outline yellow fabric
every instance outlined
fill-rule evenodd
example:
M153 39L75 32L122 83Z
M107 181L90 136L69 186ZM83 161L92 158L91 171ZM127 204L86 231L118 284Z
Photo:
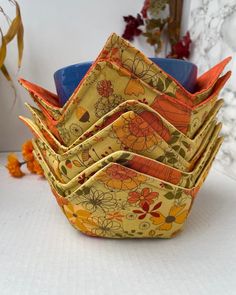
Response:
M195 93L190 93L177 82L126 41L115 34L112 34L94 63L71 97L62 108L58 106L58 96L33 83L20 78L20 83L25 87L38 105L40 110L27 105L34 119L21 117L22 121L27 124L36 138L33 142L35 156L42 168L58 203L68 220L75 228L88 235L111 238L171 238L181 231L191 209L195 197L207 176L213 161L223 141L219 134L222 125L216 122L216 116L224 101L218 99L219 92L230 76L230 71L220 77L230 58L227 58L198 78Z
M64 145L69 146L93 124L103 116L123 102L129 100L136 100L146 103L165 118L180 131L184 133L189 137L192 138L204 123L206 116L213 106L217 98L219 90L225 82L220 84L216 91L212 93L208 100L204 101L204 105L199 105L198 108L193 110L187 106L181 103L174 96L167 97L162 93L151 87L141 80L138 80L140 87L142 86L143 91L137 91L134 95L133 91L127 93L127 88L129 89L131 80L136 80L129 72L108 61L102 61L95 65L84 79L82 83L74 93L72 98L66 105L62 116L57 120L52 119L48 112L48 108L44 105L42 109L46 118L48 127L51 131ZM44 99L37 96L36 100L39 106L45 103ZM26 83L25 87L32 93L32 89ZM225 81L228 79L228 75L221 78ZM99 86L104 83L103 87Z
M189 213L195 196L205 179L211 165L212 161L209 161L195 185L192 189L183 188L137 172L133 170L114 163L110 163L92 176L75 191L65 198L53 189L54 194L68 219L74 227L89 235L112 238L133 238L154 237L169 238L182 228ZM218 139L217 143L214 149L214 154L218 150L222 140ZM136 183L132 187L126 186L125 183L132 180ZM133 198L135 193L136 199ZM123 186L119 185L123 182ZM122 172L125 168L125 173Z
M165 181L187 188L192 188L199 176L208 164L213 161L214 158L219 147L218 139L218 135L221 129L219 124L215 129L212 138L211 143L208 145L201 158L192 172L185 172L170 167L160 162L159 163L150 159L131 153L122 151L116 152L104 158L86 169L81 173L77 174L73 179L66 183L61 183L53 174L45 159L39 146L35 140L33 143L36 157L37 157L52 187L62 195L65 196L70 194L78 188L90 178L95 173L107 165L111 162L122 164L138 171L152 176L156 176ZM72 169L74 167L67 165Z
M203 139L209 131L208 128L210 128L210 124L215 117L218 112L223 104L223 99L216 101L216 102L205 119L204 123L201 127L196 135L191 139L181 132L177 130L174 126L167 121L159 114L146 105L139 102L131 101L124 102L108 113L101 118L80 136L75 141L71 146L67 147L61 144L46 126L45 118L41 112L28 104L26 104L33 117L34 122L41 131L42 135L46 136L51 146L58 154L62 154L72 148L83 142L84 140L89 138L100 130L106 126L107 122L110 122L115 115L125 111L130 110L141 112L147 111L157 118L161 125L167 129L170 134L174 135L168 138L165 136L165 138L170 145L176 146L176 140L182 142L184 141L187 145L185 146L181 146L185 149L188 145L187 151L191 151L190 156L186 155L187 160L191 158L191 154L194 154L201 144ZM165 135L163 132L159 135Z

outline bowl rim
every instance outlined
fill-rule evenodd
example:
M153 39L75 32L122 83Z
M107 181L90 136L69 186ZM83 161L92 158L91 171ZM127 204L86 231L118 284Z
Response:
M195 70L199 70L198 69L197 65L189 61L181 59L171 58L152 57L151 57L148 57L153 63L155 59L162 60L162 61L165 60L165 62L170 63L172 62L180 64L191 65ZM61 68L55 71L54 73L54 77L58 75L61 72L67 70L69 68L81 66L85 66L86 65L90 66L92 65L94 61L85 61L78 63L69 65Z

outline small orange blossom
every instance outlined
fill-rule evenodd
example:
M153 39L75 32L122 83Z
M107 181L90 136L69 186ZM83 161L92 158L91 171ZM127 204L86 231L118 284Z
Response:
M11 175L14 177L20 178L24 176L24 173L22 172L20 168L23 163L20 163L15 154L9 154L7 160L8 158L8 161L6 167Z

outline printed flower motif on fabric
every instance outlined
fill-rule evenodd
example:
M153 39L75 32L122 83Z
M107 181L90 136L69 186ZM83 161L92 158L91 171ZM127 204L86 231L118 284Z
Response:
M157 74L156 68L153 63L147 63L147 61L142 59L143 58L137 50L137 53L133 56L127 52L127 48L125 51L124 49L120 47L116 47L121 53L120 55L121 65L130 72L132 72L139 78L151 86L154 87L160 91L170 95L174 96L176 92L176 85L165 73L160 70ZM111 51L109 58L112 59L112 53Z
M150 205L154 202L153 200L158 197L159 192L153 192L148 188L144 188L140 191L142 192L135 191L129 192L129 195L128 202L132 204L137 204L142 207L146 202L149 206Z
M100 118L105 115L109 112L111 111L121 103L124 102L124 98L120 95L112 94L111 96L107 97L100 97L97 101L94 106L95 110L95 113L96 117Z
M98 176L97 175L97 180L102 182L104 183L106 187L121 190L128 190L133 189L137 187L142 183L146 181L147 177L143 175L137 173L133 170L128 170L124 167L120 165L116 165L114 164L105 169L104 171L100 172Z
M141 210L137 209L133 210L133 212L139 215L138 218L139 219L143 219L148 215L150 215L154 217L159 217L160 215L160 213L156 211L161 207L162 203L163 202L159 202L152 207L150 208L149 204L146 202L145 201L141 207Z
M82 206L87 210L92 212L99 211L105 212L110 211L115 209L117 205L117 202L114 198L113 194L110 192L105 192L98 190L94 187L84 187L83 191L81 192L80 193L78 204Z
M111 81L109 80L100 80L102 81L98 81L97 86L97 91L102 97L106 97L107 98L112 95L114 91L112 85Z
M113 220L100 218L96 218L98 219L94 222L97 224L93 227L92 232L94 234L98 236L105 237L114 237L118 235L121 230L121 224L118 222Z
M185 205L180 206L174 205L173 205L170 210L168 214L168 215L165 216L161 213L159 213L159 216L153 216L150 218L153 223L153 224L158 225L158 229L168 231L166 230L171 230L173 225L176 223L178 224L182 224L184 223L186 219L188 214L188 210L184 210L185 206Z
M81 231L88 234L95 225L96 227L96 223L91 219L91 213L87 211L80 208L79 206L73 205L69 203L70 204L66 205L63 206L65 214L72 225Z
M147 150L157 144L160 140L160 139L148 123L144 121L141 117L138 116L133 113L128 114L120 120L113 123L113 129L116 135L122 143L125 146L135 151L143 151Z

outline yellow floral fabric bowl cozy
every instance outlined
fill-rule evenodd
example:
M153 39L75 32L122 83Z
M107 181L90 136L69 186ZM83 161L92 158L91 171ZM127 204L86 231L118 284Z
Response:
M90 69L68 101L63 107L59 107L56 95L33 83L20 78L20 83L25 87L40 109L27 105L33 119L21 117L22 121L28 126L34 135L34 154L43 169L44 174L61 209L73 227L90 236L113 238L171 238L181 231L190 212L195 198L207 175L223 140L219 135L222 123L217 123L216 116L223 103L223 99L218 99L219 93L230 76L230 72L221 74L231 58L227 58L198 78L195 93L190 93L173 78L152 62L142 53L125 40L115 34L112 34Z

